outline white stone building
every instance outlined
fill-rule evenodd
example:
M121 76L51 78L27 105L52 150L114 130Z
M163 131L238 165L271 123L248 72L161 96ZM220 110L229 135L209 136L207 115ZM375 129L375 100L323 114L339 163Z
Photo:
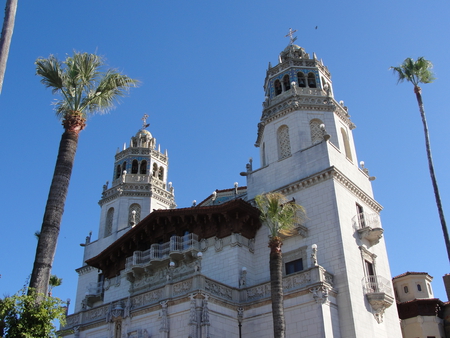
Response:
M309 219L298 226L298 234L285 239L283 247L285 308L287 337L326 337L359 338L402 337L392 288L390 271L379 214L382 208L374 199L371 184L372 178L363 164L359 168L352 131L355 127L345 106L334 99L330 72L323 62L292 43L280 54L279 63L273 67L269 64L264 84L266 97L257 130L256 146L260 149L261 168L254 168L250 162L242 175L246 176L248 186L217 191L196 206L176 210L171 184L167 182L168 156L155 149L156 140L144 128L133 138L129 147L116 154L112 188L105 186L102 198L99 237L96 241L86 240L83 266L78 269L79 279L75 311L61 332L64 337L94 338L145 337L251 337L266 338L273 337L270 293L268 231L259 221L259 213L252 203L255 196L264 192L278 191L305 207Z
M444 313L448 312L447 305L440 300L434 297L431 283L433 279L427 272L407 272L393 278L393 283L402 330L403 338L439 338L448 337L445 333L445 326Z

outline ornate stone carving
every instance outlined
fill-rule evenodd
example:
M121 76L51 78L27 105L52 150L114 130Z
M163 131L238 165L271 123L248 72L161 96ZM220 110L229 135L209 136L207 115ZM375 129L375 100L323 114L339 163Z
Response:
M216 252L218 252L222 250L223 248L223 239L216 237L215 236L215 240L214 244Z
M210 338L209 330L210 326L209 316L208 299L209 296L206 294L202 293L203 298L204 296L203 303L201 321L201 325L204 331L204 335L201 336L206 338Z
M173 285L173 294L174 296L179 295L186 292L187 291L191 290L192 286L192 280L187 280Z
M189 338L197 338L197 324L198 326L196 307L196 300L195 298L196 294L191 294L190 296L189 294L190 302L189 322L188 325L190 326L190 330Z
M200 241L200 249L203 253L204 252L208 249L208 240L204 238Z
M269 284L265 284L263 285L259 285L255 287L247 289L247 297L249 300L253 300L270 296L270 286Z
M369 293L366 295L369 302L372 308L374 317L378 323L382 323L383 321L383 316L386 308L390 307L393 303L394 299L391 296L386 293L382 292L377 292L375 293Z
M161 301L160 304L162 308L160 314L160 318L161 322L160 329L161 336L164 338L168 338L169 336L169 327L168 308L168 304L167 306L168 301Z
M239 323L242 323L244 315L244 308L242 307L238 307L237 310L237 318Z
M323 286L318 286L320 287L314 287L309 289L309 290L312 294L315 301L319 304L324 304L328 302L328 293L329 291L327 287Z
M232 289L211 281L207 279L205 279L205 290L206 290L215 295L231 300L232 298Z

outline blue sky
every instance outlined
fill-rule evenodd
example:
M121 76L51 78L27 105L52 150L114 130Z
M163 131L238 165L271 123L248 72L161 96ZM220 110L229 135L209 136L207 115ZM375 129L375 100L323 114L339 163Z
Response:
M50 104L54 98L34 74L34 59L54 54L62 59L74 50L104 55L110 65L143 82L110 114L91 118L81 135L63 220L53 272L65 281L53 292L57 297L75 299L77 276L74 270L82 265L82 249L79 245L90 231L97 237L100 208L98 204L104 182L112 179L115 152L140 129L142 116L148 113L151 132L163 150L168 149L170 163L169 180L173 182L177 205L181 207L190 206L193 199L202 200L214 190L233 187L233 181L245 186L245 178L238 176L251 156L258 166L258 150L254 146L264 93L262 88L268 63L276 64L279 54L290 41L285 37L290 27L298 30L296 43L323 60L332 75L335 99L344 101L357 128L353 131L358 157L377 179L373 183L375 199L385 207L381 214L393 276L409 271L425 271L434 276L433 288L437 297L448 300L441 281L449 266L427 167L422 127L412 84L396 85L396 79L387 68L400 64L405 58L422 56L434 62L437 81L423 86L423 97L427 113L436 172L446 213L450 223L449 149L446 131L450 121L448 102L450 68L448 59L450 24L450 3L443 1L307 1L218 0L128 1L48 0L44 2L20 0L0 105L0 141L3 160L0 169L2 180L0 238L0 295L14 293L21 288L31 271L36 243L33 233L40 228L62 130Z

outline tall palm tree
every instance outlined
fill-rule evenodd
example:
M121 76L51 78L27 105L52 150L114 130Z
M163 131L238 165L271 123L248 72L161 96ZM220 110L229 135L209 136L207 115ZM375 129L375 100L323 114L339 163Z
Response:
M412 58L407 58L399 67L390 67L398 76L398 83L402 82L405 80L412 83L414 87L414 91L418 103L424 130L426 149L430 175L434 191L438 212L445 241L449 262L450 260L450 242L440 196L432 158L428 127L422 99L420 83L430 83L434 81L434 75L432 71L432 63L420 56L415 62Z
M5 16L2 29L0 40L0 94L2 90L3 83L9 51L11 41L13 32L16 12L17 8L18 0L7 0L5 10Z
M64 130L60 143L56 164L41 227L32 274L30 281L30 287L42 294L46 295L63 213L80 132L85 128L88 115L107 112L114 107L119 98L127 93L130 88L137 85L138 81L120 73L113 69L104 70L104 59L98 55L92 54L75 52L73 56L67 58L63 63L51 54L47 59L41 58L36 60L36 74L41 77L41 81L47 88L51 88L53 94L58 94L61 98L55 102L57 116L61 119Z
M293 201L287 201L286 197L280 193L267 193L255 197L256 204L261 213L260 218L262 222L269 230L269 235L270 261L269 260L270 273L272 309L274 336L276 338L284 338L286 331L284 314L283 299L282 264L282 254L281 247L283 243L283 236L292 235L295 231L295 227L305 214L304 208Z

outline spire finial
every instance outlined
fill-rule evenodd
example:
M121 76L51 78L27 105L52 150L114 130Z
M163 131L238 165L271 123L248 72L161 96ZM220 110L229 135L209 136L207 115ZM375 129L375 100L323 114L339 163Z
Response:
M296 31L297 33L297 30L292 30L292 28L289 28L289 33L284 37L288 37L289 35L290 41L290 45L293 45L294 41L298 38L293 36Z
M146 114L144 114L141 120L143 121L143 124L142 129L148 128L147 127L151 124L147 124L146 121L149 116Z

